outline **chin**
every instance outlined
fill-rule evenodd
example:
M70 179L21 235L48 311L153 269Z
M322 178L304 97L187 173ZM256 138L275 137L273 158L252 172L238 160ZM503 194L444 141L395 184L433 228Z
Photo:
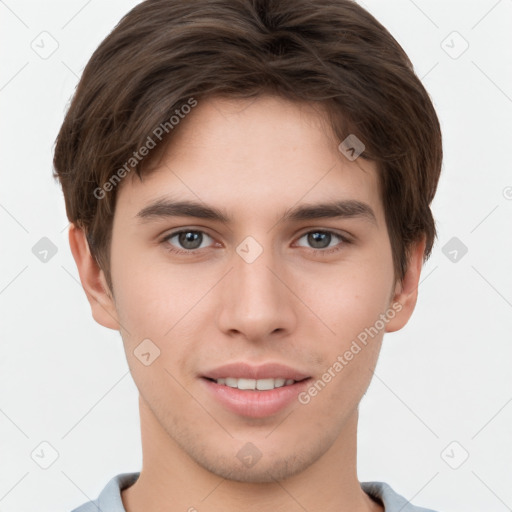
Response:
M197 463L210 472L222 478L233 481L244 483L256 483L260 484L286 480L304 471L322 456L322 451L311 450L309 454L302 454L292 453L287 456L282 454L271 457L263 455L252 467L246 467L237 457L229 458L224 457L219 458L217 453L212 458L206 457L203 452L198 458L194 457Z

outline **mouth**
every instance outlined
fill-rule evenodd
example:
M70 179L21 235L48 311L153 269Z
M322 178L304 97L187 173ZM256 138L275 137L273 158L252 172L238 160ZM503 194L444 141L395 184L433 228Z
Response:
M246 363L233 363L208 371L200 376L209 397L213 399L215 403L224 409L239 416L254 418L263 418L272 416L282 412L290 407L297 400L299 393L307 387L312 377L304 373L284 365L269 363L259 366L253 366Z

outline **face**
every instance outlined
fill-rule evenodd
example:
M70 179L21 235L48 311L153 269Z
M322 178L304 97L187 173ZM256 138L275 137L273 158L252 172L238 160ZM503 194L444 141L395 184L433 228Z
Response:
M266 95L250 100L213 98L200 103L181 123L158 168L143 179L127 177L118 192L111 247L111 263L115 308L131 372L141 395L141 414L165 436L168 447L178 448L202 467L222 477L249 482L265 482L296 475L332 452L346 436L353 435L357 407L370 382L384 331L390 330L395 290L391 249L374 164L359 158L352 162L339 151L322 112L308 104L298 104ZM175 204L185 201L196 203L200 208Z

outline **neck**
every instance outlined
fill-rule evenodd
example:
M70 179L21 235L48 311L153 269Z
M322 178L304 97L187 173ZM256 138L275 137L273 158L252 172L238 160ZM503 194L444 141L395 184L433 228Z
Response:
M383 508L362 491L357 477L356 466L357 410L350 416L339 435L328 451L305 470L284 480L261 483L241 482L220 477L197 463L172 439L162 427L144 400L139 398L141 422L143 465L138 480L130 487L122 491L122 499L126 512L172 512L176 511L241 512L260 512L263 508L278 512L303 512L307 510L321 510L327 512L383 512Z

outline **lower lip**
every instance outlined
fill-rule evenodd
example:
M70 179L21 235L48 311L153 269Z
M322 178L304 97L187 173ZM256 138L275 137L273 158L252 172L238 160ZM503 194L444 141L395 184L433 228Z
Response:
M290 385L263 391L253 390L242 390L224 385L220 385L215 382L205 378L201 378L209 391L219 403L229 410L239 415L255 418L261 418L273 415L283 410L292 403L297 400L298 394L306 388L309 384L310 378Z

